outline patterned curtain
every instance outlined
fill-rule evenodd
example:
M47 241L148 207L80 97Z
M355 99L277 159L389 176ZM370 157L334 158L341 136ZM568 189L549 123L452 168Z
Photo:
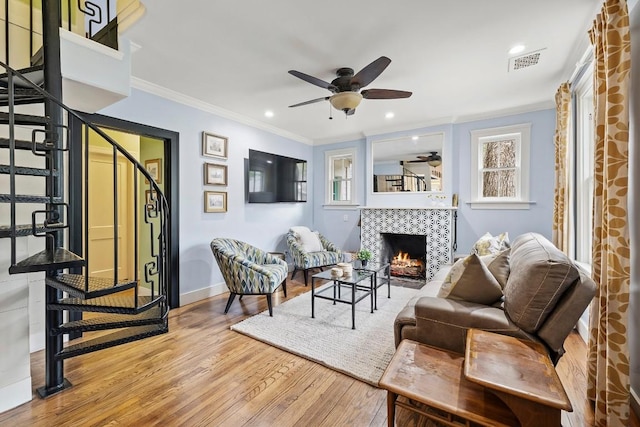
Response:
M568 231L569 209L568 197L569 189L568 184L569 180L567 164L567 146L569 126L569 114L571 106L570 83L564 82L558 89L555 97L556 103L555 159L555 173L554 210L553 215L552 238L553 242L557 248L566 253L569 245L569 235Z
M629 421L630 382L629 378L628 319L630 277L630 245L629 241L627 197L628 192L629 102L630 45L629 18L625 0L606 0L589 34L594 48L595 161L594 177L592 274L598 288L591 312L588 365L588 396L595 404L595 421L598 426L627 426Z

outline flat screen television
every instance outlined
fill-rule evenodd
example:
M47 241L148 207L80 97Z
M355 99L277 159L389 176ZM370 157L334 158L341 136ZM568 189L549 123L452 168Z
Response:
M249 149L248 169L246 178L248 203L307 202L307 161Z

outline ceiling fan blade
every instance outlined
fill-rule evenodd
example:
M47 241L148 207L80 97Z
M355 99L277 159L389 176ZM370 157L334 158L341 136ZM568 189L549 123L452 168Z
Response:
M307 101L292 105L289 106L290 108L295 107L306 105L319 102L322 101L328 100L330 97L326 96L328 97L324 97L311 100Z
M396 90L380 89L369 89L361 92L361 95L366 99L392 99L407 98L411 96L412 92Z
M350 84L359 88L365 87L378 77L387 67L391 61L388 57L382 56L366 66L355 75L351 79Z
M334 85L317 78L295 70L289 70L288 73L303 80L307 82L315 85L329 90L334 93L339 89Z

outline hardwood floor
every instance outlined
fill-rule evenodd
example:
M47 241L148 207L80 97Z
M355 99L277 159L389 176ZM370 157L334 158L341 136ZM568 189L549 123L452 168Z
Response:
M248 297L234 302L228 315L223 314L227 297L226 293L170 312L170 332L164 335L74 358L65 362L66 378L75 386L45 400L36 397L31 401L0 415L0 426L176 426L387 426L386 392L319 365L229 330L229 326L247 317L266 309L266 297ZM568 339L565 345L568 351L556 367L573 405L574 412L562 414L563 427L592 425L593 414L585 398L585 372L586 346L575 332ZM32 380L35 388L44 384L44 355L41 351L32 355ZM424 425L424 420L398 410L398 425L413 426ZM288 281L288 300L308 290L300 281ZM279 291L273 300L276 305L285 299Z

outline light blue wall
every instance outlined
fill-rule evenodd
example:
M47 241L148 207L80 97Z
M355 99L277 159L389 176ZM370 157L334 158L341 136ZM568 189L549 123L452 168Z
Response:
M444 132L443 162L444 186L443 192L449 205L452 193L458 193L460 201L458 213L458 253L467 253L475 241L487 231L496 234L507 231L512 239L525 232L534 231L551 238L551 227L553 210L555 110L550 109L535 112L513 115L492 119L409 130L392 134L370 136L365 140L314 147L314 191L322 200L314 201L314 227L332 239L335 243L347 249L358 248L359 242L358 211L328 209L323 207L325 186L324 167L324 155L325 151L354 146L358 148L358 167L357 198L361 206L378 207L414 207L429 206L430 201L424 193L375 194L371 192L371 185L367 180L372 167L369 147L373 141L420 133ZM527 210L472 210L466 203L470 198L470 142L472 130L512 125L531 122L531 178L530 197L535 203ZM348 215L348 220L344 221L343 215Z
M345 250L356 250L360 246L359 209L355 208L328 209L323 206L325 201L325 151L352 147L356 147L356 197L360 206L418 207L429 205L425 194L375 195L369 191L367 179L371 170L369 148L372 141L412 133L444 132L443 165L446 169L444 193L449 199L452 193L460 193L460 204L458 226L458 252L466 253L478 237L488 231L494 233L506 231L513 237L527 231L536 231L550 237L554 178L553 170L555 114L554 109L459 124L445 125L369 137L357 140L313 147L138 90L134 90L130 97L100 112L105 115L179 132L180 176L180 282L182 294L222 283L222 278L209 248L209 242L213 237L223 236L241 239L267 250L284 251L286 246L283 236L291 225L306 225L321 232ZM469 200L470 164L470 130L532 122L531 143L531 199L537 202L529 210L471 210L465 202ZM244 162L250 148L308 160L308 203L246 204L244 198ZM230 183L226 188L203 186L203 163L212 159L201 157L201 132L206 131L229 137L229 159L217 162L228 165ZM228 213L203 213L203 193L205 189L228 191Z
M538 232L551 240L555 177L555 151L554 144L555 122L555 110L551 109L485 120L463 123L454 126L454 144L457 148L457 163L455 172L458 176L458 191L460 200L458 215L458 253L468 253L475 241L487 231L495 235L507 231L511 239L523 233L530 231ZM471 209L467 203L470 199L471 162L470 158L471 146L471 131L481 129L513 125L531 122L530 165L530 199L535 202L528 210L487 210Z
M180 254L180 286L182 294L222 283L222 277L208 245L214 237L229 237L243 240L268 251L284 251L287 246L283 236L291 225L312 225L314 192L313 180L315 167L312 147L224 118L138 90L133 90L130 97L102 110L100 114L174 131L179 132L180 182L180 204L179 208L180 222L179 250ZM248 157L249 148L308 160L309 194L307 203L246 204L244 192L245 184L244 159ZM228 137L228 160L219 160L201 156L201 136L202 130ZM228 165L228 187L203 186L203 165L205 161ZM203 213L203 194L205 190L228 191L228 213Z
M313 181L315 198L313 202L314 214L314 229L319 231L329 240L344 250L354 251L360 248L360 229L357 225L360 217L358 208L327 209L323 206L325 202L325 151L349 148L356 148L355 168L357 176L355 176L356 203L364 204L365 185L363 172L365 165L365 139L336 144L315 146L313 156L314 176Z

